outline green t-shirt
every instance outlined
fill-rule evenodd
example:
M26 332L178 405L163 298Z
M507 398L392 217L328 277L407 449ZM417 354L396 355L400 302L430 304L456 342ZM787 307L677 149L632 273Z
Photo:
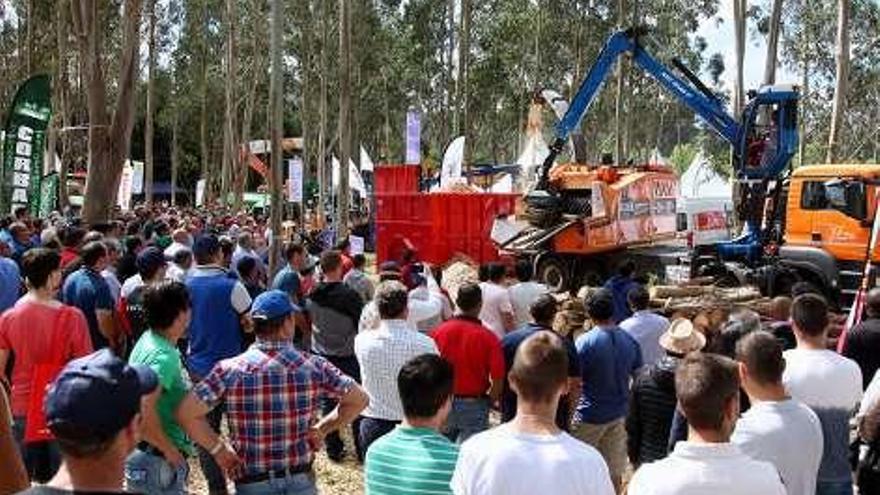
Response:
M458 448L445 437L430 429L400 426L373 443L367 453L365 463L365 483L367 495L390 495L421 494L452 495L450 483L458 456Z
M189 390L188 382L184 378L183 369L178 349L168 340L151 330L144 332L135 345L129 359L129 363L149 366L157 375L161 391L157 404L157 408L162 428L173 444L184 454L192 454L192 445L175 418L175 411Z

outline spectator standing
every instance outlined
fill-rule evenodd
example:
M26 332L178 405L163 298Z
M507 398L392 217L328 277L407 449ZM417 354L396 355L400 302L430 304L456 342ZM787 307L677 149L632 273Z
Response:
M245 256L241 258L236 266L236 270L242 283L245 287L249 295L253 299L265 290L260 280L258 271L257 262L254 258Z
M116 266L119 260L120 248L119 242L115 239L109 238L105 238L103 242L107 250L107 262L105 268L101 271L101 275L107 283L109 289L115 306L119 301L121 288L121 284L116 274Z
M201 381L219 361L239 355L243 346L243 325L252 301L244 286L229 274L222 264L224 260L219 240L213 234L197 238L194 244L194 254L197 264L186 284L191 298L192 316L188 331L188 347L187 366L193 383ZM222 472L209 451L199 448L200 463L212 495L226 493L226 482ZM207 418L211 426L218 432L224 409L222 401L212 409Z
M533 280L533 267L530 261L525 260L521 260L515 264L515 274L518 281L517 283L508 288L509 297L514 311L514 327L518 329L531 322L530 308L533 302L540 296L549 293L548 288L544 285Z
M676 392L680 406L689 424L688 440L676 443L675 449L667 458L640 466L628 485L628 495L673 495L696 494L755 495L782 495L786 493L775 467L770 463L754 460L729 441L739 413L739 381L735 362L728 358L714 354L694 353L682 360L676 372Z
M626 421L627 443L628 457L633 466L637 468L642 464L652 462L666 457L669 438L677 403L675 388L675 372L681 359L690 354L701 350L706 345L706 340L702 333L696 330L690 320L682 318L673 321L658 341L667 354L654 364L643 367L632 383Z
M595 447L603 456L608 465L615 488L620 490L623 475L626 469L627 455L625 420L628 402L630 379L643 364L639 344L627 333L621 330L614 322L614 298L608 289L599 289L586 303L587 313L594 325L593 329L577 338L576 345L582 377L582 390L574 418L575 426L574 433L577 438Z
M561 495L589 494L594 495L612 495L614 491L605 463L595 449L573 438L558 428L555 421L557 405L568 385L567 353L560 337L550 332L539 332L526 339L518 349L510 375L511 385L518 396L516 417L510 422L477 435L462 445L451 486L455 495L532 495L538 493Z
M143 300L148 328L134 345L128 364L148 366L158 377L159 386L156 394L152 394L144 404L142 432L143 439L126 461L126 475L127 485L130 490L152 494L185 494L189 468L186 458L193 454L193 448L175 417L175 412L189 389L183 375L183 368L177 344L188 328L191 315L189 295L185 286L179 282L166 281L146 289Z
M54 298L61 280L60 257L56 252L45 248L34 248L22 256L22 268L28 287L28 293L0 317L0 370L6 370L11 358L12 366L10 375L11 389L11 411L13 418L13 432L29 474L32 480L43 483L49 480L58 468L60 459L55 442L35 442L27 444L23 442L28 409L32 393L42 393L31 389L36 367L41 364L63 364L71 359L89 354L92 349L87 322L81 311L76 308L64 305Z
M300 275L306 254L302 245L295 243L290 243L286 245L284 252L286 263L284 267L276 274L271 285L271 289L276 290L281 290L288 294L294 304L298 304L302 302L302 291Z
M866 301L866 318L847 332L841 354L857 363L861 369L863 384L863 390L867 388L880 366L880 288L873 288L868 293Z
M789 397L782 382L783 371L785 367L782 346L771 333L758 331L745 336L738 342L736 351L742 388L750 397L751 407L739 418L730 441L753 459L772 463L779 472L788 495L814 495L816 491L816 480L822 456L823 446L823 435L820 421L814 412L798 401Z
M12 307L19 298L21 286L21 281L20 270L18 264L8 257L9 251L8 245L4 242L0 242L0 314Z
M117 278L124 282L138 273L136 262L137 256L142 248L143 242L140 237L136 235L128 236L124 239L124 251L117 264Z
M411 359L425 353L438 354L437 346L431 338L419 332L406 321L408 293L405 286L398 282L384 282L377 288L375 299L381 320L379 328L374 331L361 333L355 338L354 347L363 381L363 385L370 398L370 403L364 411L359 427L359 434L361 457L366 451L372 442L392 430L403 418L403 408L393 378L397 376L404 364Z
M364 305L373 299L374 289L373 284L364 270L366 263L366 257L360 253L352 256L352 269L343 277L343 282L360 295Z
M446 435L451 441L461 444L471 436L488 428L489 410L491 404L499 401L505 372L503 355L498 337L482 324L478 317L482 304L480 287L474 283L459 287L456 300L459 314L439 326L431 333L441 356L451 363L455 373L453 402L446 429Z
M165 278L167 264L161 251L157 248L152 246L145 249L138 254L136 262L139 273L125 281L121 290L120 302L118 306L119 310L120 322L127 334L132 344L136 343L147 327L143 304L143 298L146 288L161 283Z
M508 332L515 329L515 319L513 309L507 289L502 285L505 277L505 267L499 263L490 263L487 268L488 280L480 284L483 300L480 318L485 326L493 331L500 339Z
M0 492L5 494L14 493L27 489L30 485L28 475L21 457L19 449L14 439L12 426L14 420L11 414L11 407L5 383L0 382L0 458L3 462L4 469L0 473ZM5 244L0 240L0 244Z
M11 256L14 261L19 261L24 253L25 252L32 247L31 237L31 233L30 229L26 223L19 221L11 224L9 230L11 236L11 240L9 244L12 250Z
M335 249L340 253L342 270L342 276L344 277L351 271L354 266L354 263L350 251L350 242L347 237L337 242Z
M643 364L649 366L658 362L664 355L664 351L660 344L660 338L669 326L669 320L664 317L649 310L650 296L647 289L641 285L637 285L630 290L627 296L629 307L634 314L620 323L620 328L628 333L639 343Z
M439 433L451 409L453 389L453 366L442 358L429 353L413 358L402 367L397 378L397 386L404 412L404 419L402 424L372 444L367 452L365 463L365 486L367 495L407 495L415 493L451 494L450 484L458 454L458 448Z
M538 296L531 305L530 309L531 321L519 329L504 336L501 343L505 364L505 377L501 403L502 422L509 422L515 417L517 409L517 397L511 386L508 376L513 366L517 350L527 338L541 331L553 331L552 326L557 310L558 305L556 299L548 293ZM573 342L570 338L560 335L568 356L568 388L561 398L557 410L556 424L563 431L570 431L571 408L577 401L581 385L581 374L576 350Z
M324 279L313 289L306 302L306 310L311 319L311 335L312 351L323 357L344 373L360 384L361 372L355 352L355 338L362 309L362 302L356 292L342 283L342 261L340 253L336 251L327 251L321 255L320 264ZM344 454L343 443L337 432L332 432L325 439L328 457L335 461L341 460ZM352 425L358 459L364 451L359 447L359 426L360 422L357 418ZM337 404L330 398L323 403L322 410L326 413L331 412Z
M99 349L110 346L115 349L119 349L122 345L121 334L116 327L114 312L115 307L109 287L104 279L100 274L106 268L108 259L105 245L100 241L93 241L83 246L81 253L83 266L69 276L65 282L62 291L62 299L64 303L78 307L84 314L88 323L93 349Z
M125 459L139 441L140 412L142 399L157 388L157 378L150 368L128 366L107 348L68 363L48 391L45 404L47 424L57 441L63 461L58 473L45 486L35 486L21 493L29 495L60 495L90 493L124 493L124 469Z
M613 298L614 310L612 318L612 322L616 324L628 318L632 315L632 311L629 306L628 299L628 295L630 291L639 285L633 279L633 275L636 267L632 260L623 260L617 269L617 273L610 278L604 285L605 289L609 290Z
M60 239L63 247L60 253L61 259L61 266L62 270L66 269L68 265L72 263L80 257L79 248L81 243L86 234L85 230L79 227L72 225L68 225L63 227L60 233Z
M173 280L184 284L191 273L193 262L193 254L190 248L182 248L177 250L171 259L166 271L166 279Z
M777 296L771 301L770 314L770 321L765 325L765 329L775 336L783 346L783 350L788 350L796 347L796 342L790 321L792 301L791 297L783 296Z
M785 363L783 382L789 394L811 408L817 415L821 423L824 438L822 459L817 480L817 494L851 494L853 479L848 460L849 452L849 421L862 397L862 378L860 368L855 362L827 349L828 307L823 297L813 294L805 294L795 298L792 308L792 321L797 347L784 353Z
M409 291L408 314L408 321L415 326L417 330L423 333L428 333L444 321L444 304L446 298L428 266L420 263L420 271L412 273L412 278L415 286Z
M234 456L225 454L217 460L236 480L236 493L241 495L268 494L291 495L312 495L317 493L312 466L317 441L355 418L367 403L367 396L358 385L323 358L302 353L293 346L292 341L295 325L293 314L298 310L283 291L272 290L262 294L255 300L251 314L255 324L256 343L239 356L219 362L204 380L197 384L179 407L177 416L186 431L194 441L213 453L230 452L226 443L212 428L208 428L205 419L211 409L225 402L228 408L230 441L243 462L237 468ZM329 397L336 399L339 405L319 420L318 412L320 400Z
M238 274L237 267L239 262L246 257L253 258L257 265L258 278L264 279L266 274L265 268L262 263L262 260L254 248L253 234L248 230L242 230L238 235L235 250L233 251L229 267L233 271Z

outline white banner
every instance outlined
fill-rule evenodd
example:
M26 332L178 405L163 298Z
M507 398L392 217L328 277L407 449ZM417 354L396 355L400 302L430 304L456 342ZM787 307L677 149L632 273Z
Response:
M361 171L370 171L370 172L374 171L374 164L370 157L362 145L360 148L360 165Z
M144 163L140 161L128 161L125 163L130 163L132 170L132 194L144 194Z
M203 206L205 193L206 181L205 179L199 179L196 184L196 206Z
M127 164L123 168L117 194L117 204L121 209L123 211L129 211L131 204L132 189L133 183L133 167Z
M303 163L301 158L298 157L293 159L288 159L288 201L295 203L302 203L303 199Z
M366 189L365 184L361 175L353 161L350 158L349 163L349 189L356 191L360 194L361 197L365 197L366 193ZM338 189L340 181L340 163L337 157L333 156L331 159L332 167L332 186L334 189Z

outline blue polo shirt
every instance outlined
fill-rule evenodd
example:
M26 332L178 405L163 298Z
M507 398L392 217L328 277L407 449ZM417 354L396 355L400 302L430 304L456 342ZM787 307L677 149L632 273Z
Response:
M581 370L582 382L582 390L575 416L575 422L594 424L604 424L624 417L627 413L630 379L642 365L641 349L635 339L615 325L607 327L595 327L578 338L575 343Z
M20 272L17 264L12 260L8 258L0 257L0 314L13 306L19 297L20 284Z
M69 275L64 284L62 291L62 302L77 307L84 313L88 324L93 348L97 350L108 346L109 342L100 331L98 324L96 310L106 310L113 311L114 303L108 284L100 274L85 266Z

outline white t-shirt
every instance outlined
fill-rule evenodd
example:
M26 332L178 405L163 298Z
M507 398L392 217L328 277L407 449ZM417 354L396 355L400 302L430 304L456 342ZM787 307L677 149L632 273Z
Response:
M823 455L818 477L818 481L845 482L852 479L848 461L849 449L849 421L862 396L862 378L860 368L855 362L829 350L796 349L785 351L786 366L783 376L783 382L790 395L810 407L820 420L823 432Z
M738 421L730 442L736 445L746 454L757 460L769 462L774 465L781 475L788 495L814 495L816 491L816 482L823 451L823 436L820 420L811 409L795 399L788 399L783 401L753 403L751 407Z
M503 338L506 332L501 314L504 313L513 314L513 309L507 289L497 284L490 282L481 282L480 286L482 294L482 308L479 316L484 326L492 330L499 338Z
M558 495L615 495L606 464L599 453L595 449L565 433L554 435L536 435L517 432L507 423L472 437L462 445L450 485L455 495L533 495L537 494Z
M549 293L549 289L545 285L532 281L520 282L512 286L508 290L509 296L514 312L515 326L518 328L531 321L530 310L530 306L539 296Z
M641 351L643 363L646 366L653 365L663 357L665 353L659 342L661 335L666 331L669 326L669 320L662 316L646 310L636 312L630 317L626 319L619 324L620 328L627 332L639 343Z
M702 444L681 441L676 444L674 451L667 458L651 463L642 465L635 473L628 486L628 495L785 495L786 493L778 472L770 463L757 461L746 455L735 445L728 443Z

